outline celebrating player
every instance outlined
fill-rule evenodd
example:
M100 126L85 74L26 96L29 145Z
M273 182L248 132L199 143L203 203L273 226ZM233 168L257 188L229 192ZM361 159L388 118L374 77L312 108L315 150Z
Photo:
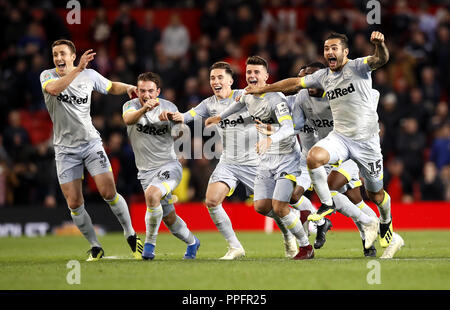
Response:
M232 114L246 108L254 120L264 123L274 124L278 126L277 131L271 136L260 135L259 141L256 145L256 150L260 156L260 161L254 186L254 193L255 209L262 214L267 214L273 210L283 224L296 238L299 244L299 252L292 258L297 259L309 259L314 257L314 251L308 240L308 236L303 227L297 212L289 206L289 201L296 183L296 179L300 174L299 164L300 156L296 149L298 143L295 137L292 116L285 97L282 93L265 93L259 96L247 95L242 96L239 101L235 102L219 115L208 118L204 124L217 124ZM265 85L268 77L267 64L266 60L258 56L251 56L247 61L246 72L247 80L250 86L255 85L261 86Z
M91 245L87 261L96 261L104 256L104 252L98 240L90 217L86 210L82 193L82 179L85 166L93 178L100 194L110 207L120 223L124 230L124 234L135 258L140 259L143 245L133 229L126 200L116 190L110 163L102 145L101 137L93 125L90 114L91 100L91 94L93 90L106 94L113 94L118 95L127 93L131 97L136 90L136 86L110 81L92 69L87 69L88 63L94 59L95 54L92 50L88 50L81 56L78 66L74 66L76 55L75 45L70 40L56 40L52 45L53 60L55 68L43 71L40 76L40 80L46 105L53 123L53 136L57 173L60 186L69 207L73 221Z
M228 252L220 259L225 260L233 260L245 255L245 251L233 230L231 221L222 206L223 199L232 194L239 182L245 186L248 195L253 195L254 182L259 161L253 146L257 139L257 133L252 119L245 108L230 115L221 122L218 127L218 132L222 139L223 151L220 160L210 178L206 194L206 205L210 215L218 230L224 237L229 245ZM210 84L214 95L204 100L194 108L184 114L165 112L161 114L161 119L172 119L179 122L188 123L194 120L197 115L204 118L221 113L242 94L242 90L231 90L233 72L229 64L225 62L217 62L210 67ZM284 227L277 216L273 212L267 216L272 217L283 232L286 257L294 257L297 252L297 246L294 237Z
M175 212L171 193L178 185L182 177L182 167L177 158L174 149L174 139L172 133L173 122L167 121L162 121L158 118L162 110L177 112L177 108L172 102L159 98L161 82L159 76L151 72L140 74L137 83L138 98L133 99L125 103L123 107L123 118L126 125L128 134L135 156L136 165L139 171L138 176L144 190L147 209L145 218L146 228L146 236L142 258L151 261L155 256L155 247L158 232L162 219L171 232L175 236L187 244L187 249L183 259L195 259L200 242L190 231L185 223Z
M299 136L301 145L301 159L300 164L302 173L297 180L297 185L291 198L291 206L300 210L301 214L308 213L315 214L316 210L308 198L301 195L311 186L311 180L307 171L306 158L308 152L314 144L329 134L333 128L333 120L328 101L322 89L301 89L297 94L287 97L292 112L295 129ZM341 197L336 205L339 212L353 219L359 230L364 241L366 233L377 235L377 226L375 222L371 231L369 225L374 222L376 215L363 201L358 187L362 185L359 176L359 171L356 164L352 160L348 160L337 167L327 166L327 171L332 170L328 178L334 189L348 196L351 200ZM330 220L322 217L317 222L317 233L313 248L318 249L322 247L326 240L326 233L332 225ZM302 77L313 73L318 70L325 67L322 63L318 62L307 65L301 69L298 76ZM258 124L256 129L265 134L272 134L270 125ZM369 249L364 249L364 256L373 256L377 254L374 245ZM304 118L305 124L301 127L296 124L303 122ZM373 89L375 97L378 97L378 92Z
M299 78L289 78L266 87L259 87L249 86L247 92L256 94L271 91L277 91L281 88L319 88L325 91L329 99L334 121L334 129L326 138L318 142L308 153L307 162L309 172L316 192L321 200L322 204L318 211L322 217L333 212L335 208L333 201L338 195L332 196L327 183L327 176L324 166L329 163L333 164L351 158L357 163L363 178L368 197L377 205L380 213L380 245L386 248L381 258L392 258L404 243L400 235L392 231L391 204L389 194L383 190L383 160L380 146L378 116L376 111L377 103L372 95L372 86L371 71L383 66L389 60L389 53L384 41L384 35L379 32L373 31L370 40L375 46L374 55L352 60L347 57L349 52L347 36L332 32L324 42L324 58L328 61L329 68L318 70L314 74ZM372 244L366 237L365 248L370 248Z

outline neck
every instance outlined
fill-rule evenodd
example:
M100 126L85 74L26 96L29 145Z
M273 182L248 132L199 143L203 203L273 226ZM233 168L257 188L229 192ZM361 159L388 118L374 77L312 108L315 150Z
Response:
M216 95L216 97L220 100L227 98L230 96L232 91L231 88L227 90L226 91L223 95L218 94L220 95Z

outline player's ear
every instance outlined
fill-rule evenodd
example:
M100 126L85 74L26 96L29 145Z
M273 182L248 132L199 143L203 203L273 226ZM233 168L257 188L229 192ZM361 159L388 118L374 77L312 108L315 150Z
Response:
M347 57L349 53L349 49L347 48L345 48L344 51L344 55Z
M162 88L157 88L156 95L157 98L160 94L161 90L161 89Z

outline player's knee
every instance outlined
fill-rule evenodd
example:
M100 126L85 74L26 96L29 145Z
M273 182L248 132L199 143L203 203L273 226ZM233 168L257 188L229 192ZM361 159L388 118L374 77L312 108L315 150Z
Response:
M147 203L149 206L154 207L158 206L162 197L162 193L160 189L154 186L150 186L145 192L145 196Z
M304 192L303 188L299 186L297 186L295 187L290 199L290 204L294 204L298 202L301 198Z
M385 193L383 188L377 192L373 192L366 190L368 197L371 201L377 204L379 204L383 201Z
M271 211L272 207L271 203L264 203L264 201L263 200L259 200L254 203L254 210L258 213L262 215L266 215Z
M289 212L290 211L289 207L288 202L279 201L277 200L273 200L272 202L272 206L274 211L277 215L279 218L286 216Z
M82 197L74 197L72 198L66 198L67 204L70 209L75 209L79 207L84 204L84 201Z
M317 168L324 165L328 162L329 158L329 155L327 151L322 148L318 147L312 147L308 153L307 158L307 165L309 169L312 169Z
M175 223L176 219L176 213L173 211L166 215L167 216L163 217L163 221L164 223L167 227L171 226Z
M205 201L206 206L209 208L213 208L221 204L222 203L222 199L220 199L220 197L213 195L207 195Z

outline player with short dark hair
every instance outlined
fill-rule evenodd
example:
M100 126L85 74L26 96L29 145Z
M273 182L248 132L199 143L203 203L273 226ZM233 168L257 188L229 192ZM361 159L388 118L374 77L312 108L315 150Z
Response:
M113 94L118 95L127 93L131 97L136 90L135 86L108 80L94 70L87 68L89 62L93 60L95 55L91 49L87 50L80 58L78 66L74 66L76 55L75 45L71 41L63 39L55 41L52 45L52 52L55 68L43 71L40 76L40 80L46 105L53 123L53 139L58 180L72 216L74 222L91 245L88 261L95 261L103 257L104 252L98 240L90 217L85 208L82 190L82 181L84 167L88 170L95 182L100 194L110 207L124 229L124 234L136 259L140 259L143 245L133 229L126 200L116 190L111 165L103 147L100 135L93 125L90 114L91 100L91 94L94 90L104 94Z
M246 109L254 121L273 125L277 127L276 132L269 137L261 134L255 146L256 150L260 156L260 162L255 180L254 191L254 201L255 209L260 213L266 215L273 211L280 220L283 226L295 236L300 246L298 252L292 259L310 259L314 257L314 251L308 240L308 236L300 220L298 212L289 207L289 201L296 183L296 179L300 174L299 163L300 155L296 148L298 143L295 137L291 112L285 96L281 93L264 93L258 96L245 95L218 115L208 118L205 125L216 124L237 111ZM267 69L267 62L259 56L253 56L248 58L246 69L246 77L248 85L265 85L269 75Z
M334 163L351 158L356 162L365 181L364 185L369 198L376 204L380 213L380 245L386 248L381 258L392 258L404 243L402 237L393 231L392 223L390 198L388 194L383 188L383 158L381 153L377 109L377 104L372 95L372 85L371 72L387 63L390 55L384 41L384 36L381 32L373 31L370 40L375 46L375 51L373 55L355 59L348 59L349 50L346 42L340 37L331 37L324 42L324 57L328 63L328 68L319 70L311 75L299 78L291 78L283 80L265 87L248 87L247 93L260 93L270 91L279 91L279 89L312 88L322 88L326 92L333 115L334 123L334 129L326 138L320 141L309 151L307 161L308 169L315 189L322 203L315 220L335 211L333 200L339 197L339 193L333 196L327 184L327 176L324 166L329 163ZM371 247L376 238L366 238L365 245L366 250Z

